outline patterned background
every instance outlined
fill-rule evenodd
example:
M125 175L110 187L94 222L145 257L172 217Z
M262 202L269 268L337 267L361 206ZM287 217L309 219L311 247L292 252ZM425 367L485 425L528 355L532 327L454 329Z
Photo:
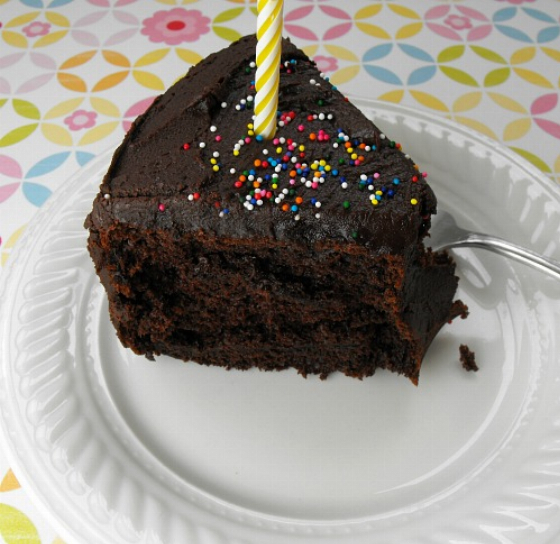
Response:
M0 270L34 214L64 180L98 154L117 145L132 121L151 101L204 56L255 30L257 0L0 0ZM308 53L343 92L402 104L434 112L497 139L560 183L560 0L347 0L285 0L285 34ZM0 455L0 539L9 544L45 543L63 544L32 503L4 458Z

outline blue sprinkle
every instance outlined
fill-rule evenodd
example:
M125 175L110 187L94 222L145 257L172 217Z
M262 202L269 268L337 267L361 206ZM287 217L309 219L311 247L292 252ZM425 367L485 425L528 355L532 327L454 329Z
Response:
M393 190L389 190L387 193L388 196L392 198L394 195L395 194Z
M294 205L291 206L291 211L295 212L298 211L298 206L294 204Z
M254 205L255 203L256 205L257 199L253 197L250 202L252 202L250 203Z
M398 185L400 183L400 179L398 178L394 178L393 180L393 184L396 185Z
M345 176L341 176L340 179L341 182L346 182L346 178Z
M224 214L229 214L229 209L226 208L222 210Z
M263 141L263 136L261 135L257 135L255 139L260 142Z
M249 172L250 175L255 175L256 173L257 172L253 169L252 168Z
M314 205L316 204L317 200L316 198L311 198L311 204Z
M332 176L336 177L337 175L338 177L338 172L339 174L338 170L335 169L331 171Z
M380 201L381 199L382 201L382 195L375 195L376 200Z

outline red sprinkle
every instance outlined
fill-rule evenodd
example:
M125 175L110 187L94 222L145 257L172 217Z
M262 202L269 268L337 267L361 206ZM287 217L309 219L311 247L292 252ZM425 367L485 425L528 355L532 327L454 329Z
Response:
M183 149L185 150L189 150L190 148L191 147L189 143L184 143L183 145Z
M159 211L161 212L165 211L166 208L164 204L162 203L161 202L158 206Z

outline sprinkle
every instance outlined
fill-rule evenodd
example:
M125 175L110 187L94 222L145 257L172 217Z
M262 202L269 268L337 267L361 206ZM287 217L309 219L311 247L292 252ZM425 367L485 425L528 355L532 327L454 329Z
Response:
M206 146L207 145L203 142L200 142L199 145L200 148L205 148Z
M416 205L418 204L418 200L414 198L410 200L410 202L412 205Z
M111 197L111 195L107 193L104 194L104 199L107 200L109 200Z
M164 204L162 203L161 202L158 206L158 210L161 212L165 211L166 208Z
M217 127L213 125L210 127L210 131L212 132L216 132L217 131Z
M184 143L183 146L182 146L184 150L189 150L191 146L190 145L189 143Z
M343 206L345 209L349 209L350 207L350 203L349 201L345 201L343 202Z

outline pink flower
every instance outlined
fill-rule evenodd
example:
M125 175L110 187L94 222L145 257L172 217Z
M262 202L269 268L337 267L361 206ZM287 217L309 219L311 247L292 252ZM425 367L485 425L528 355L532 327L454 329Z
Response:
M320 72L332 72L338 69L338 63L336 57L330 57L319 55L313 58Z
M96 123L97 113L92 111L76 110L69 116L64 119L64 123L68 126L70 130L76 131L93 127Z
M46 23L38 21L34 21L22 29L23 32L27 37L32 38L45 35L49 33L51 27L50 23Z
M451 14L445 19L444 23L456 30L460 30L471 29L472 27L471 21L468 17Z
M209 25L211 20L203 15L199 10L186 10L183 8L175 8L168 11L156 11L153 16L144 20L143 23L144 27L140 33L149 37L150 41L158 43L163 42L168 45L176 45L182 42L192 42L197 40L201 35L209 32Z
M519 5L525 2L533 2L536 0L496 0L499 1L505 1L511 4Z

